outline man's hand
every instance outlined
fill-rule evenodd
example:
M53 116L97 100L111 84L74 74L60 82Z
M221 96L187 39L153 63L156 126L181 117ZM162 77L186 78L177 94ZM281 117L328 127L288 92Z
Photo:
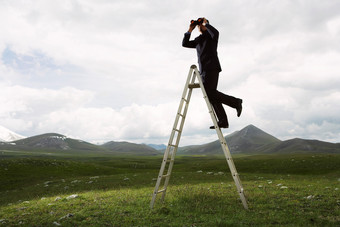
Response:
M196 25L191 23L190 24L188 32L190 32L190 33L195 29Z
M203 18L203 24L204 26L210 22L205 18Z

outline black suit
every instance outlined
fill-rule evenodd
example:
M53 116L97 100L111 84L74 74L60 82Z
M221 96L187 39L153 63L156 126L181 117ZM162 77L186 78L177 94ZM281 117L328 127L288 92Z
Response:
M210 101L213 106L219 121L228 123L227 116L223 107L222 103L234 108L236 108L240 105L241 99L226 95L218 91L217 88L219 72L221 72L221 68L217 52L219 33L213 26L207 24L206 26L207 30L193 40L189 41L191 34L190 32L185 33L182 43L182 47L196 48L198 58L198 62L200 71L204 85L206 91Z

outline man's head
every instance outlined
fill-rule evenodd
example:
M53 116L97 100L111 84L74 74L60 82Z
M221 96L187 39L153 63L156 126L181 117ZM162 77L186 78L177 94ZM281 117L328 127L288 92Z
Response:
M206 26L202 24L198 25L199 32L201 33L201 34L207 30Z

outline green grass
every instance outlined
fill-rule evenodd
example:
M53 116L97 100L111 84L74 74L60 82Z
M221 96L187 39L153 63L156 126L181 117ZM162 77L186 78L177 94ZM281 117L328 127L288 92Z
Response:
M63 226L340 226L340 155L315 154L311 155L269 155L235 156L234 161L244 188L249 204L249 210L244 209L238 195L224 156L177 156L164 205L158 197L154 209L150 210L149 205L161 162L161 157L111 156L93 157L52 157L17 154L12 158L8 153L0 157L0 226L55 226L59 224ZM78 194L77 198L67 199L71 194Z

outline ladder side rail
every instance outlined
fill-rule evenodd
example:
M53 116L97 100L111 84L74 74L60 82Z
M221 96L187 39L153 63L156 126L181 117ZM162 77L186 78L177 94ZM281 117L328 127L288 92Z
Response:
M186 97L187 92L189 84L191 80L191 76L193 73L194 68L191 67L189 71L185 86L184 87L183 93L182 94L182 98Z
M230 170L231 170L231 173L235 181L237 187L239 191L241 191L243 190L239 176L238 172L237 172L236 168L228 146L226 141L222 133L220 128L216 128L217 133L224 153ZM235 177L236 178L238 179L235 180Z
M193 69L191 68L190 68L186 82L182 93L182 97L178 109L175 120L173 127L173 129L177 129L178 121L179 123L180 114L182 111L183 105L185 101L186 100L184 100L187 95L188 91L188 86L190 82L192 71L193 73ZM169 144L173 143L172 142L172 140L169 140ZM187 101L188 103L188 100Z
M174 153L173 153L171 158L172 162L170 162L169 167L167 173L168 177L166 177L164 184L165 191L163 192L162 196L161 201L165 201L164 200L166 194L166 190L169 182L173 167L174 163L174 159L177 152L181 136L185 121L187 112L189 107L189 101L190 103L193 88L190 88L189 87L189 82L190 84L194 83L196 76L195 72L193 72L194 68L192 66L191 69L190 69L187 81L186 88L187 89L189 88L189 91L184 93L183 91L183 97L186 96L186 98L185 98L187 101L184 107L183 116L182 120L180 123L179 131L178 134L174 149ZM190 79L191 77L191 81Z
M173 127L168 143L165 153L164 153L162 165L159 173L158 180L161 181L163 175L167 160L168 160L170 154L170 157L172 160L173 154L171 154L170 153L173 144L173 141L175 137L176 131L175 129L177 128L179 120L181 117L177 112L175 119L175 121ZM184 103L183 99L182 99L179 106L178 111L179 112L181 112L183 107L183 103ZM157 182L156 185L155 192L157 192L159 187L160 182ZM178 138L178 135L177 136ZM177 139L176 140L177 142Z
M236 168L232 157L228 146L226 142L225 138L224 138L220 128L216 128L217 133L221 142L222 149L224 153L226 159L232 176L236 187L243 205L245 209L248 209L247 200L244 194L244 190Z
M184 107L183 116L184 116L180 124L179 131L179 135L181 135L183 128L185 120L186 115L188 110L190 99L191 101L192 92L192 88L189 88L189 83L193 83L195 81L196 75L194 71L193 73L193 68L191 67L189 71L188 77L185 89L188 92L183 92L182 101L184 102L183 98L185 97L186 101L187 100ZM178 146L180 141L180 137L182 136L178 136L177 138L176 145Z
M245 196L243 187L235 166L232 158L227 158L227 156L226 155L227 161L227 162L232 173L232 176L233 178L238 192L243 205L245 209L248 209L247 201L246 196ZM225 154L227 153L231 154L230 153L229 149L226 143L225 146L222 146L223 150Z
M184 108L183 117L181 122L180 125L178 134L174 149L174 151L172 155L171 160L174 160L175 156L177 152L181 136L185 121L186 118L185 117L187 113L189 105L189 102L191 98L192 92L192 88L190 88L187 96L187 100L189 100L186 104ZM164 186L165 190L167 188L170 178L172 171L172 167L173 169L174 162L170 162L167 174L168 176L165 180ZM164 200L166 194L166 190L163 193L161 201L165 201ZM194 77L193 78L194 80Z
M183 109L183 105L185 105L184 102L185 104L184 98L181 98L181 99L178 109L173 126L172 134L170 135L175 134L175 133L178 128L177 127L181 117L183 117L181 113ZM170 137L169 142L168 144L172 144L173 141L173 137L174 136Z
M161 166L157 180L152 198L150 205L151 210L152 209L154 205L158 192L166 165L173 141L180 117L181 117L180 113L182 112L183 105L185 101L184 99L186 96L186 107L188 103L189 103L191 95L191 91L188 96L187 98L188 90L188 86L192 78L191 76L193 73L194 68L192 66L189 71L185 86L184 87L181 100L178 109L175 120L169 140L168 145L164 154ZM169 165L169 168L173 166L175 154L177 150L177 147L174 147L173 153L171 155L171 161ZM166 186L164 183L163 196L162 194L162 199L163 201L166 193L166 187L168 184L169 180L169 176L168 176L165 181L166 181ZM179 142L179 139L181 135L182 128L180 128L177 135L176 143ZM184 117L181 124L183 128L184 121ZM167 174L168 175L169 174L169 170ZM191 88L190 91L192 90Z
M155 202L162 179L163 174L165 170L166 164L170 154L170 157L173 161L174 155L174 153L172 149L172 145L175 135L176 131L175 130L177 127L179 120L181 116L178 113L180 113L182 110L184 100L182 98L176 115L175 120L168 143L167 147L164 154L160 170L158 176L154 191L152 199L150 206L152 209ZM163 194L164 196L165 191L164 189ZM172 154L169 152L172 151ZM170 165L172 164L171 162Z
M176 117L170 137L166 150L165 150L161 166L158 176L154 191L152 199L150 206L152 209L155 202L158 192L163 176L167 162L169 158L169 153L172 161L174 158L174 153L172 149L173 146L172 145L175 135L175 128L177 127L180 116L181 115L176 114ZM166 190L163 190L163 196ZM181 108L179 108L179 111L181 111ZM172 154L170 154L170 151L172 151ZM170 166L172 163L171 161Z
M177 127L179 120L181 116L178 113L182 111L183 103L183 98L180 103L173 127L169 140L167 147L164 154L160 170L158 176L154 191L152 199L150 206L152 209L155 202L162 179L169 156L169 153L171 160L174 160L174 153L172 149L170 148L174 147L172 145L175 135L176 131L175 130ZM164 195L166 190L162 191L163 195ZM174 163L172 162L169 164L171 165ZM177 137L180 135L178 133ZM169 152L172 151L172 154ZM177 141L179 139L176 139L176 140Z
M183 116L181 123L180 121L178 136L177 135L176 146L177 146L176 149L178 147L180 140L184 125L186 119L187 111L188 113L189 103L191 98L192 92L192 88L189 89L186 99L188 100L188 101L184 107L183 114L184 118ZM177 149L176 150L177 152Z
M201 89L208 108L217 133L220 141L221 143L222 149L224 153L227 160L228 165L235 183L235 184L240 195L241 200L245 209L248 209L246 199L244 195L244 191L238 174L232 158L231 154L221 130L218 126L218 124L216 116L212 106L206 93L200 74L197 74L197 79L198 78ZM196 67L195 72L195 73L199 73Z
M156 197L158 193L158 190L162 179L161 175L162 176L166 165L166 161L168 158L169 151L170 147L168 146L165 152L164 153L164 154L160 170L158 176L157 180L153 194L152 199L150 205L151 209L152 209L156 199Z
M200 73L199 73L197 68L195 65L195 74L198 75L197 78L199 82L202 92L208 108L210 114L215 128L218 128L218 124L217 120L216 115L212 106L210 102L206 92L204 86Z
M244 196L244 191L239 175L237 171L232 157L228 146L226 142L224 137L222 135L222 140L223 140L221 145L222 145L223 152L225 153L225 156L227 160L228 165L235 183L236 187L238 191L242 202L245 209L248 209L247 201L245 195Z
M178 132L175 144L175 149L177 152L177 147L178 147L185 120L186 115L191 97L192 91L193 90L188 88L190 81L194 80L195 76L193 73L193 68L191 67L189 71L185 86L183 90L182 97L180 103L180 105L178 109L175 122L173 127L172 134L175 134L176 130ZM169 141L169 142L168 146L174 144L172 144L173 140ZM183 108L183 104L184 106L184 110L182 115L181 115ZM174 153L171 158L173 161L174 157ZM181 122L179 122L180 117L182 117L182 118ZM178 127L178 123L180 123L179 128L176 127Z
M172 145L174 137L176 131L180 131L182 130L177 128L179 121L180 118L182 117L181 114L183 107L183 106L186 101L185 107L189 101L187 97L188 95L188 86L190 82L191 75L193 70L194 69L190 68L186 82L186 83L183 90L182 97L180 101L180 105L179 105L172 131L169 141L168 146L171 145ZM186 99L187 101L184 100ZM183 122L183 119L182 120ZM177 136L178 138L178 135Z
M167 176L164 183L164 189L165 189L162 195L161 201L163 202L165 197L167 188L170 178L172 171L172 170L174 163L175 156L177 152L179 143L180 141L181 136L183 127L185 121L185 117L183 117L181 121L179 130L177 136L175 144L173 147L173 151L171 155L171 161L169 164L169 166L167 172ZM187 108L188 104L189 103L186 103L185 108ZM184 113L183 112L183 116L186 116L186 113ZM183 111L185 112L185 110Z
M218 126L217 118L213 108L206 93L201 77L197 77L202 88L202 92L203 94L210 113L214 124L216 129L217 134L222 146L222 148L224 147L223 145L227 146L224 148L227 148L222 150L227 152L224 152L227 159L227 161L231 161L233 167L236 169L233 162L231 154L228 147L225 139L222 133L220 128ZM197 71L197 67L196 70L194 71Z

